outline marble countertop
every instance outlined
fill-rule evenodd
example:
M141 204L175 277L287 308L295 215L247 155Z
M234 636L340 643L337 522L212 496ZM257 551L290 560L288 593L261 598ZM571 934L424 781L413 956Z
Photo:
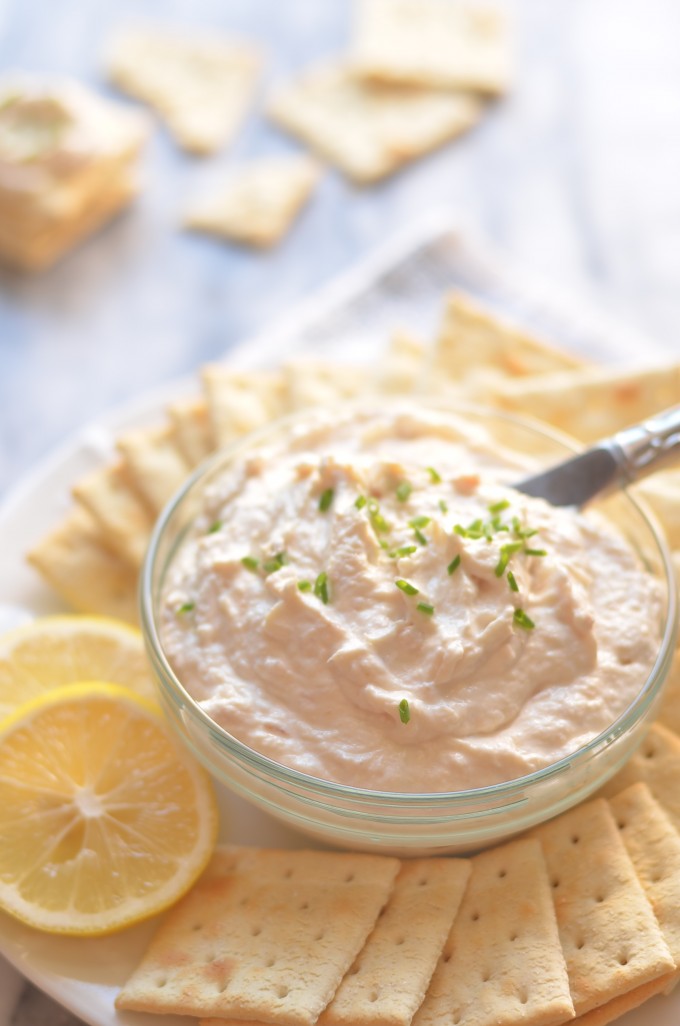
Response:
M253 112L229 152L205 162L179 153L162 129L154 133L145 162L146 187L137 205L45 275L30 278L0 271L0 498L39 459L70 433L105 410L221 356L233 344L265 326L430 206L449 206L505 254L654 339L659 353L680 354L680 5L669 0L517 0L512 6L517 36L517 84L510 98L495 106L475 131L378 186L359 190L331 171L286 241L270 254L253 253L177 229L185 198L220 167L251 156L293 149L295 145ZM147 0L25 0L0 0L0 66L72 73L107 91L101 76L101 53L112 28L133 18L158 16L159 7ZM167 0L162 9L164 21L216 26L259 40L267 50L268 83L346 45L351 11L345 0ZM75 1020L0 964L0 1026L73 1026Z

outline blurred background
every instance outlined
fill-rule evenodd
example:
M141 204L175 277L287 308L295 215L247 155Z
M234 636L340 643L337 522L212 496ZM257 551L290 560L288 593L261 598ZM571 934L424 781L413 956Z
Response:
M680 348L680 5L670 0L520 0L508 4L515 34L516 62L514 87L471 132L378 185L356 188L334 170L325 175L317 193L283 243L269 253L255 252L177 228L186 197L219 166L267 153L300 149L253 108L231 147L212 158L195 158L181 152L161 126L154 131L144 158L145 188L135 205L48 271L33 276L0 270L0 495L57 442L104 410L220 356L235 343L265 326L427 209L444 204L501 250L507 260L524 265L652 336L673 352ZM72 74L106 94L121 97L106 83L101 56L114 28L142 19L217 28L260 42L267 54L259 104L272 83L323 56L343 50L349 41L352 11L348 0L115 0L0 0L0 68Z

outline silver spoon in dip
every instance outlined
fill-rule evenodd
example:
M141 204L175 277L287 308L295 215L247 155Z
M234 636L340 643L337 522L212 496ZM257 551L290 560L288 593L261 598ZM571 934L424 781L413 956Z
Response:
M524 479L513 485L517 490L530 496L543 498L555 506L582 506L590 500L626 486L680 460L680 406L676 406L599 442L582 453L540 473Z

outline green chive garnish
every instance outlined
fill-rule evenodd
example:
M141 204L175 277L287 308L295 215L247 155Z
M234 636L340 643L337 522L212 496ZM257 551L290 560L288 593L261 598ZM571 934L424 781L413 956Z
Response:
M419 593L419 589L415 586L409 582L403 579L397 579L394 584L403 592L408 595L415 595Z
M408 521L409 525L413 528L423 528L429 525L431 521L430 517L422 515L413 518Z
M518 592L519 588L514 575L512 571L508 571L506 576L510 589L514 592Z
M418 528L414 529L414 534L416 538L420 545L424 546L428 544L427 539Z
M397 549L390 554L392 558L401 558L406 557L411 555L417 551L417 546L412 545L408 545Z
M412 490L412 485L407 481L403 481L396 487L396 498L402 503L407 501L411 494Z
M454 533L462 537L467 537L467 530L460 524L456 524L453 529Z
M440 499L438 503L439 508L442 513L444 514L448 513L448 506L444 500Z
M416 609L422 613L429 616L433 615L434 611L434 606L423 602L418 602Z
M207 533L210 534L218 532L222 527L223 525L221 520L216 520L208 529Z
M509 508L510 504L509 500L504 499L489 505L488 509L491 514L498 514Z
M251 556L244 556L241 560L242 565L247 569L252 572L256 572L258 568L259 564L258 560Z
M511 556L522 548L522 543L509 543L501 547L501 553L499 561L496 566L494 571L496 576L500 578L506 571Z
M333 501L334 495L334 490L331 488L327 488L321 495L319 501L319 510L322 512L326 512L330 507Z
M191 611L195 608L195 602L189 601L181 605L177 610L177 614L183 614L187 613Z
M306 580L300 580L297 585L300 592L307 592L311 591L312 586L310 581Z
M427 467L426 469L431 479L432 483L436 484L441 483L442 478L435 468L431 467Z
M276 554L272 559L265 561L262 565L265 573L270 574L276 572L288 563L288 558L286 553L283 551Z
M461 561L461 554L457 554L448 566L447 571L448 575L452 575L456 571L460 565Z
M369 516L372 527L376 533L388 533L390 530L390 526L382 514L380 513L378 504L375 499L371 499L368 503Z
M367 498L363 495L359 495L355 501L354 506L360 511L367 503Z
M547 551L543 549L534 549L526 548L525 551L526 555L531 556L539 557L543 557L547 555Z
M403 724L407 724L410 719L410 713L409 704L407 699L402 699L400 702L398 707L400 719Z
M321 600L324 604L328 604L329 600L328 581L326 572L321 572L317 577L314 586L314 595Z
M516 625L526 630L534 629L535 624L525 612L520 608L515 608L513 616L513 620Z

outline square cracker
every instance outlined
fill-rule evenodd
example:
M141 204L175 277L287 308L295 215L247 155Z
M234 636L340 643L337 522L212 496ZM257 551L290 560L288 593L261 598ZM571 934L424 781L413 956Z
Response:
M114 551L134 568L138 570L143 560L155 518L148 506L133 487L127 467L120 460L113 464L94 471L75 485L73 489L74 496L80 505L87 510L99 526L103 536Z
M286 362L283 367L284 385L286 393L286 403L291 412L311 407L332 405L340 402L353 400L370 390L371 382L368 368L349 364L334 363L324 360L315 360L308 357L300 357Z
M499 8L451 0L360 0L351 55L352 66L358 74L373 79L434 87L470 89L490 94L500 94L508 88L511 75L510 42L507 21Z
M673 973L675 964L622 840L609 806L603 799L597 799L572 810L534 830L542 845L551 880L560 939L567 966L572 999L577 1016L587 1013L638 988Z
M117 447L122 455L128 472L136 488L154 512L158 513L184 482L189 474L191 467L180 451L177 445L174 429L171 425L161 425L148 428L142 428L131 431L120 437L117 442Z
M222 37L215 33L169 31L159 26L140 26L121 32L113 41L107 57L108 72L112 80L120 89L156 108L178 143L189 151L202 154L215 152L230 140L240 123L252 97L261 62L259 52L250 45Z
M481 114L482 104L470 95L387 85L368 85L358 81L344 64L336 62L309 69L298 78L277 90L268 104L268 112L275 122L301 139L356 181L362 183L375 181L395 171L408 162L432 150L465 131L477 122Z
M661 807L653 798L647 786L641 782L631 786L609 800L610 805L621 837L650 903L676 965L680 968L680 836Z
M663 976L624 994L589 1012L570 1021L570 1026L604 1026L630 1011L636 1008L654 996L666 992L669 980L674 978L674 973L669 976Z
M676 648L672 664L665 682L662 694L661 706L658 711L658 719L659 723L675 733L680 735L680 648Z
M81 612L111 616L132 622L137 622L137 575L127 562L111 550L105 542L98 526L85 510L75 508L61 523L35 545L27 555L28 560L41 574L52 588L71 606Z
M202 379L206 395L213 430L218 446L227 445L240 437L265 425L285 412L283 376L278 372L258 371L240 371L221 364L208 364L202 368Z
M641 497L652 509L659 521L665 533L670 546L674 549L680 548L680 470L668 470L654 475L640 482L635 488L635 493Z
M117 1007L132 1010L255 1020L286 1026L313 1026L362 947L392 889L400 865L399 860L378 856L302 851L272 851L253 849L229 849L219 852L209 871L166 917L142 962L116 999Z
M413 1026L471 1026L551 1026L571 1018L573 1011L564 959L561 951L547 872L540 845L535 839L521 839L483 853L472 859L472 872L466 892L423 1003L413 1019Z
M320 169L318 163L303 155L288 155L252 161L232 173L219 192L196 199L185 215L184 224L188 228L217 235L237 242L260 247L271 247L282 239L309 198L320 176Z
M653 723L646 737L635 754L630 758L621 771L610 780L600 792L609 798L635 783L642 782L646 783L652 796L664 810L675 828L680 832L680 788L677 783L680 779L680 737L659 723Z
M408 1026L422 1001L463 896L470 874L470 861L461 859L417 859L403 864L392 894L366 944L340 985L333 1000L319 1019L319 1026Z
M198 465L215 450L216 444L207 403L202 396L176 400L168 408L168 416L174 430L174 441L187 462L192 468Z
M376 379L377 390L389 394L406 394L421 391L426 363L426 348L423 342L406 331L397 329L390 339L384 359L379 362Z

